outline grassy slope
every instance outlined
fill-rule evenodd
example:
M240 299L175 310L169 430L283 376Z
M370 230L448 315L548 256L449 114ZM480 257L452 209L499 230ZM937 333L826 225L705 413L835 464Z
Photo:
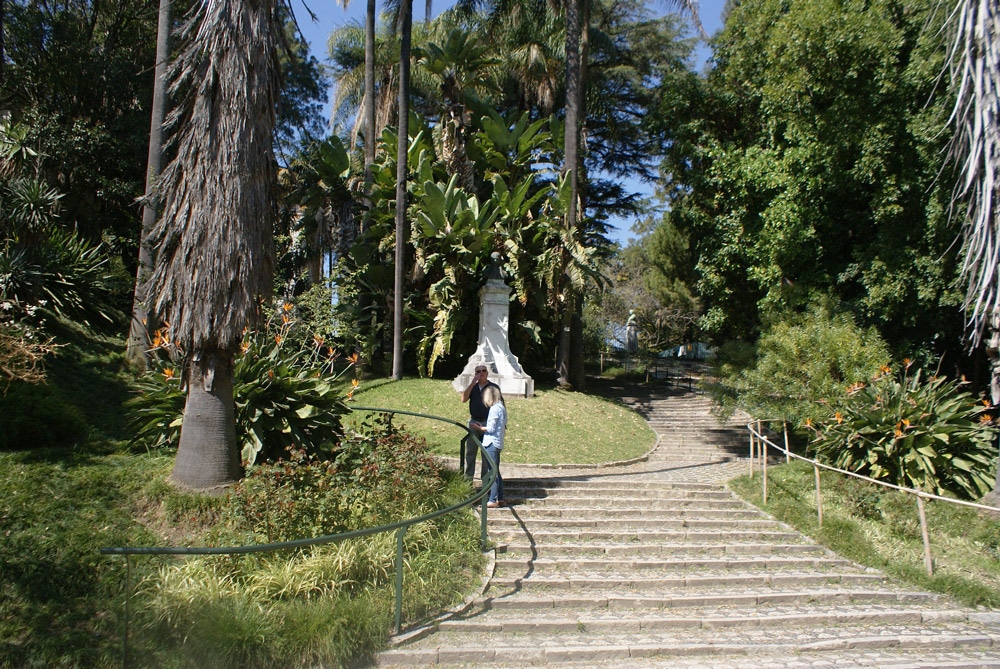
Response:
M506 398L509 418L503 462L518 463L600 463L634 458L647 452L655 440L655 435L641 417L622 406L595 396L552 389L537 389L534 398ZM354 405L402 410L443 417L465 425L468 420L468 407L447 380L405 379L397 382L379 381L364 384L354 397ZM400 415L395 421L417 435L426 438L432 450L442 455L457 456L464 431L452 424Z
M952 595L967 604L1000 607L1000 521L968 508L941 502L925 502L935 571L934 577L927 577L916 502L913 496L895 492L829 472L821 473L823 527L818 526L812 467L798 460L790 464L768 468L768 503L760 508L851 560L882 570L915 586ZM730 488L749 503L761 506L761 475L755 477L743 476L730 482Z

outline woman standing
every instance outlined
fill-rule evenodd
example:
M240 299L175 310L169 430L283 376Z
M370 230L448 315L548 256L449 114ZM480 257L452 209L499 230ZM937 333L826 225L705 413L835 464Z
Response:
M503 484L499 469L500 459L500 453L504 446L505 431L507 420L507 415L501 392L495 385L490 385L482 390L482 402L489 410L485 425L478 423L473 423L469 426L482 433L482 443L486 453L496 468L497 473L489 494L488 508L496 508L504 505Z

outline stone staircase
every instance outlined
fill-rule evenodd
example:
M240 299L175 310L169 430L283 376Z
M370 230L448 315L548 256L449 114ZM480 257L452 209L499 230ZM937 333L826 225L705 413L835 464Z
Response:
M898 586L879 573L848 562L732 496L723 482L747 469L740 419L722 425L709 415L709 400L696 394L614 389L618 397L641 412L660 435L659 445L644 462L619 467L547 469L503 465L509 507L490 511L489 531L497 550L488 587L462 611L405 635L379 657L379 666L755 667L782 666L867 667L1000 667L1000 613L962 608L945 597Z

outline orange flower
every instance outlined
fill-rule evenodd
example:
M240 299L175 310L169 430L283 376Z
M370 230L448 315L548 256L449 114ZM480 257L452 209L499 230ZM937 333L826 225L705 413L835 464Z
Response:
M325 342L323 338L323 337L320 336L314 333L313 338L314 345L318 348L322 347Z
M898 427L894 430L894 434L897 439L902 437L903 436L903 432Z
M280 345L282 343L283 339L282 334L281 336L280 334L275 336L275 340L276 344Z
M992 420L992 416L988 414L981 414L979 417L979 422L983 424L990 423Z
M853 384L847 388L847 394L850 395L854 394L865 388L865 384L861 382L858 382Z
M348 356L347 360L353 364L357 363L359 357L357 351L349 356Z
M267 373L269 379L273 379L275 375L275 373L273 369L269 369Z
M289 302L285 302L282 306L283 311L287 313L293 309L293 304Z
M988 399L983 399L982 402L983 406L988 407L991 405L991 401Z
M903 363L906 369L909 369L911 365L912 367L913 361L913 360L909 358L904 358Z
M880 368L880 372L883 374L888 374L891 372L891 368L887 365L882 365Z
M290 317L286 314L282 314L282 323L286 325L291 321Z
M813 422L811 418L806 418L804 423L806 427L812 427L812 422Z
M356 379L352 379L351 384L352 384L352 388L356 389L359 385L359 380L355 378Z
M840 412L836 412L834 416L835 419L838 424L841 424L843 421L843 416Z
M910 420L908 419L903 419L902 422L902 426L903 424L904 428L909 428L910 426Z
M348 400L352 400L353 398L353 391L351 391L347 393L346 398Z
M251 344L247 341L243 341L241 344L241 351L244 355L245 354L250 350L251 346Z
M166 380L168 381L174 378L176 373L174 369L168 367L163 370L163 374Z

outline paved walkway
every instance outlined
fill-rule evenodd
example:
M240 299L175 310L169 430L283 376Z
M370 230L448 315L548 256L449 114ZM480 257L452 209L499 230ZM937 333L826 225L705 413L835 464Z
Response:
M488 530L497 548L487 588L461 612L406 637L378 658L380 666L421 666L712 667L736 669L763 667L1000 667L1000 612L963 608L947 598L894 584L882 574L847 561L734 497L723 483L748 469L744 423L737 418L721 425L710 413L711 403L698 393L663 388L608 386L606 392L641 412L659 436L658 445L643 461L617 466L579 468L503 465L507 495L514 505L491 512Z

